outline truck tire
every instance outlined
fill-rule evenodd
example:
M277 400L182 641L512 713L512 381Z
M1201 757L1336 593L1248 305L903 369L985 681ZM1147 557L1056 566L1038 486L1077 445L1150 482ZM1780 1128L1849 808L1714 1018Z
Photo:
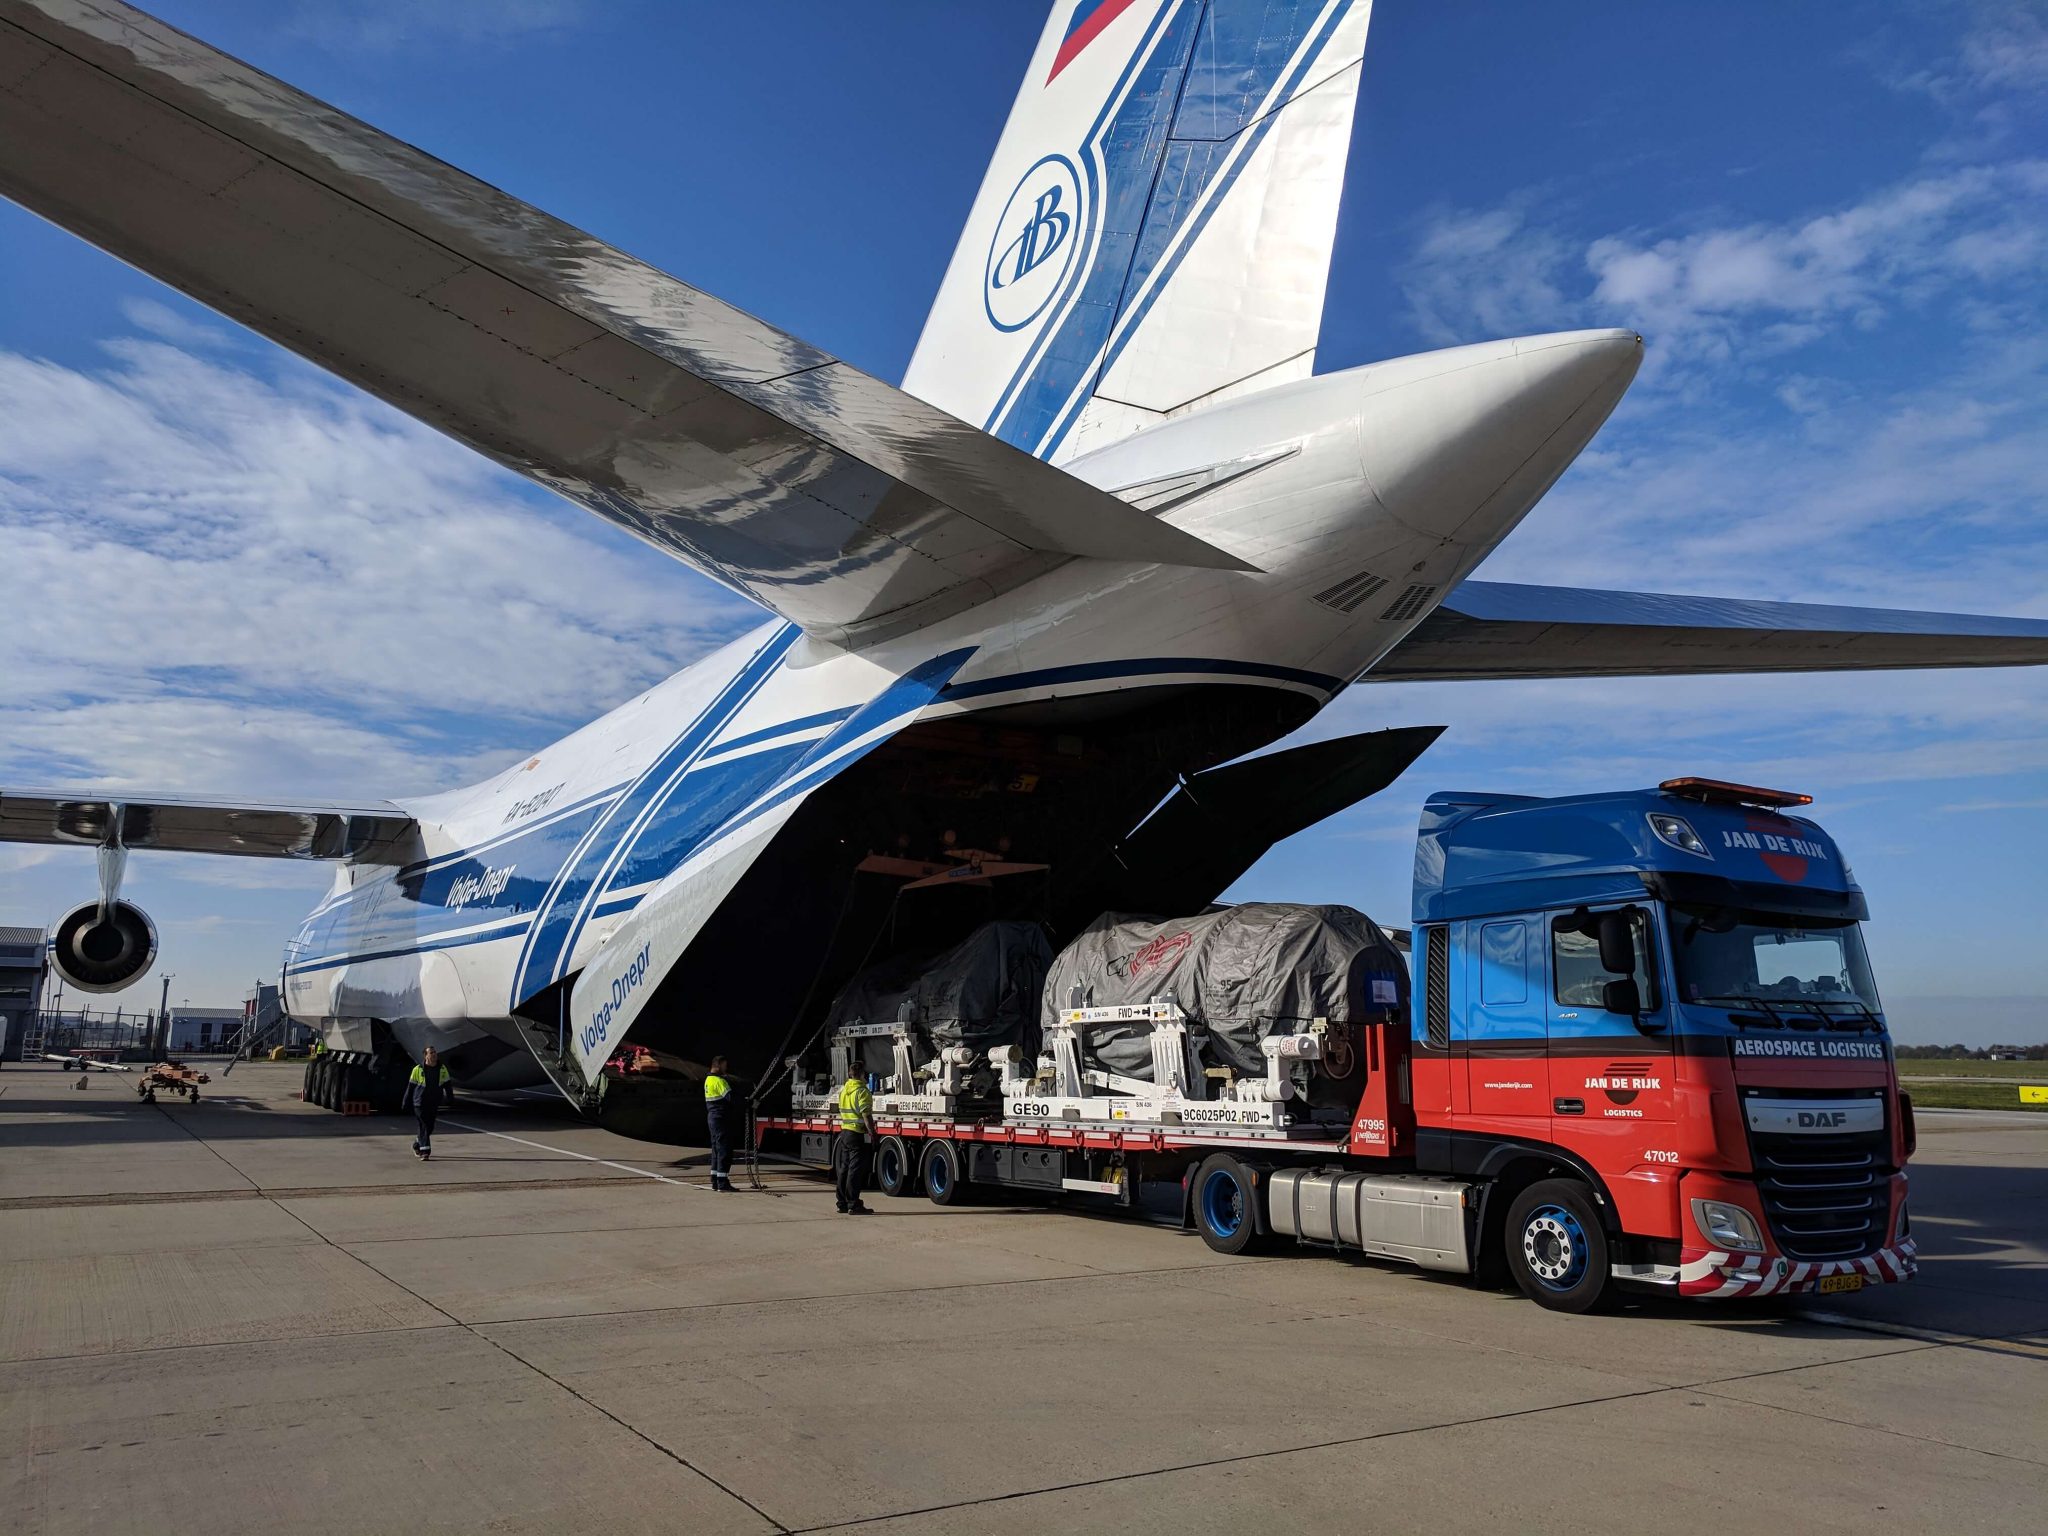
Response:
M1210 1155L1196 1168L1191 1191L1194 1222L1205 1243L1214 1251L1233 1255L1251 1252L1259 1246L1261 1235L1257 1204L1259 1196L1257 1175L1231 1154L1218 1152Z
M893 1197L908 1197L919 1193L919 1166L917 1157L911 1146L902 1137L890 1135L882 1138L877 1146L874 1164L874 1175L877 1186L883 1194Z
M1503 1233L1507 1267L1522 1292L1547 1309L1582 1314L1599 1307L1611 1291L1611 1268L1606 1233L1587 1186L1576 1179L1541 1180L1520 1193L1509 1207Z
M921 1167L921 1182L924 1192L933 1203L942 1206L965 1204L968 1187L960 1154L951 1142L943 1139L932 1139L926 1148Z

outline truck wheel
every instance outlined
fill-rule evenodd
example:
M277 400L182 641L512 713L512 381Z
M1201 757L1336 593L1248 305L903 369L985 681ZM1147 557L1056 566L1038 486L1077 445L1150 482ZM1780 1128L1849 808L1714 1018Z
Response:
M1509 1208L1503 1234L1507 1267L1521 1290L1546 1309L1582 1314L1598 1307L1610 1290L1611 1273L1606 1235L1586 1185L1575 1179L1551 1179L1538 1182L1519 1194Z
M1216 1252L1235 1255L1252 1251L1259 1243L1260 1235L1257 1211L1258 1189L1255 1174L1230 1154L1218 1152L1205 1159L1195 1172L1192 1189L1194 1221L1205 1243Z
M967 1184L958 1151L948 1140L934 1139L928 1144L922 1163L922 1183L924 1191L934 1204L948 1206L965 1203Z
M875 1179L880 1192L893 1197L907 1197L918 1193L917 1158L909 1145L900 1137L892 1135L880 1139L875 1158Z

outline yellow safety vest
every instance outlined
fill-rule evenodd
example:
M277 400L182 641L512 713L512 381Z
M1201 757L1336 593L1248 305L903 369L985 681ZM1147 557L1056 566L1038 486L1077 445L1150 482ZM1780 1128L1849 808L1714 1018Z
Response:
M409 1084L424 1088L428 1086L428 1082L423 1065L417 1065L412 1069L409 1079ZM445 1084L450 1075L450 1070L444 1066L437 1066L435 1086Z
M871 1112L872 1096L868 1088L856 1078L849 1078L839 1092L840 1127L843 1131L856 1132L867 1129Z
M714 1104L722 1101L731 1091L731 1086L727 1079L713 1072L704 1078L704 1096L707 1104Z

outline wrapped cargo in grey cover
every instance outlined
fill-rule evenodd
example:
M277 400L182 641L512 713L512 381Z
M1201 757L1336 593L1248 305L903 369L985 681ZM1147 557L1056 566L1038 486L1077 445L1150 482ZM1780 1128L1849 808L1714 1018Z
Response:
M1039 1050L1039 999L1046 971L1053 958L1051 946L1040 924L1008 920L985 923L952 949L936 956L925 953L893 957L857 975L833 1000L825 1036L847 1024L890 1024L902 1021L908 1004L917 1040L914 1055L919 1062L929 1061L943 1046L966 1045L984 1053L995 1045L1020 1044L1029 1062ZM863 1046L863 1060L870 1071L886 1074L892 1069L888 1042L871 1040Z
M1169 997L1208 1032L1205 1060L1245 1076L1264 1075L1262 1042L1269 1034L1296 1032L1320 1016L1343 1028L1318 1076L1318 1084L1348 1082L1356 1076L1357 1034L1367 1021L1405 1014L1408 992L1407 966L1386 935L1367 915L1347 906L1249 903L1176 920L1105 913L1059 953L1045 980L1041 1021L1054 1022L1077 986L1083 990L1082 1006L1107 1007ZM1142 1027L1091 1030L1082 1053L1088 1065L1146 1081L1152 1076L1148 1031ZM1311 1101L1350 1106L1339 1089L1310 1094Z

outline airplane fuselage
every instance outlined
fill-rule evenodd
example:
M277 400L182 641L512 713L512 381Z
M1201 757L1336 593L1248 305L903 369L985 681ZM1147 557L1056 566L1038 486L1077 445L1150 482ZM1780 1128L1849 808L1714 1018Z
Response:
M411 1053L435 1044L474 1085L511 1087L540 1075L511 1018L556 993L586 1076L594 1076L654 990L801 802L913 723L1084 710L1096 720L1144 702L1198 715L1220 690L1275 690L1289 707L1234 747L1248 751L1307 718L1396 644L1518 522L1597 429L1635 372L1641 343L1631 332L1584 332L1426 354L1289 385L1167 423L1065 466L1256 566L1251 573L1074 559L954 618L855 651L814 640L781 620L762 626L482 785L404 804L421 830L403 865L348 863L286 949L286 1011L324 1028L335 1045L367 1050L377 1020Z

